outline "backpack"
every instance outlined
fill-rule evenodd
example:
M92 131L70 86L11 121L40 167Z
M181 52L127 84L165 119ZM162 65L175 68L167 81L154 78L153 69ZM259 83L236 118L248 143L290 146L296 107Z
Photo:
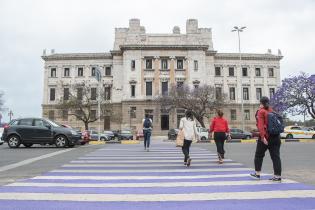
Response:
M275 112L269 112L267 115L267 130L268 134L273 135L278 135L283 132L284 132L284 125L282 117L277 113Z
M151 128L151 123L152 125L150 118L145 118L143 125L144 128Z

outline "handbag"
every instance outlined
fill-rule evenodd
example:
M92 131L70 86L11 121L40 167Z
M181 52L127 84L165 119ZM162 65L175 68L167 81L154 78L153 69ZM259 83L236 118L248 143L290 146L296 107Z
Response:
M185 137L183 129L181 130L179 130L179 131L176 138L176 147L182 147L184 143L184 137Z

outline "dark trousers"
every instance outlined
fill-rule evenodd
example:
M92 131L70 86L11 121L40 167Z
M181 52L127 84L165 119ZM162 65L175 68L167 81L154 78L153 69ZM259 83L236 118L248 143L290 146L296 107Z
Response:
M215 132L214 134L214 138L217 149L218 156L223 159L224 157L225 152L224 148L224 144L226 137L226 133L222 132Z
M145 148L149 148L150 144L151 130L143 130L144 138L144 146Z
M258 138L257 145L255 155L254 164L255 162L255 171L261 171L263 160L266 150L268 149L273 163L274 175L281 176L281 172L282 170L281 166L280 151L281 142L279 134L275 136L270 136L268 140L268 145L266 145L259 139Z
M185 157L184 160L184 162L187 162L187 160L190 156L189 155L189 151L192 141L190 140L186 140L185 138L184 143L182 147L182 150Z

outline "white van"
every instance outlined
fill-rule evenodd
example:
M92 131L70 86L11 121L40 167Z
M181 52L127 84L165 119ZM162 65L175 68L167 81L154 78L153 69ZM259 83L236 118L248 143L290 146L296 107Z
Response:
M203 141L208 140L208 129L201 127L197 127L198 136L198 140L199 140Z

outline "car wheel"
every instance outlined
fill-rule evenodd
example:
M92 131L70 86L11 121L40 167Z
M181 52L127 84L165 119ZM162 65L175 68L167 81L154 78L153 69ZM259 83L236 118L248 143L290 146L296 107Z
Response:
M293 139L293 135L292 134L288 134L286 137L286 139Z
M201 137L201 140L204 140L202 141L206 140L206 137L202 136L204 137Z
M9 135L8 142L8 146L11 148L18 148L20 146L21 142L20 138L16 135L11 135L10 137Z
M315 139L315 135L314 136L313 134L312 139Z
M24 143L23 145L28 148L32 147L34 145L31 143Z
M68 141L66 137L63 135L59 135L55 137L55 144L57 148L62 148L67 146L68 145Z
M101 137L100 139L101 141L105 141L107 140L103 137Z
M250 136L246 136L246 139L250 139L252 137Z

